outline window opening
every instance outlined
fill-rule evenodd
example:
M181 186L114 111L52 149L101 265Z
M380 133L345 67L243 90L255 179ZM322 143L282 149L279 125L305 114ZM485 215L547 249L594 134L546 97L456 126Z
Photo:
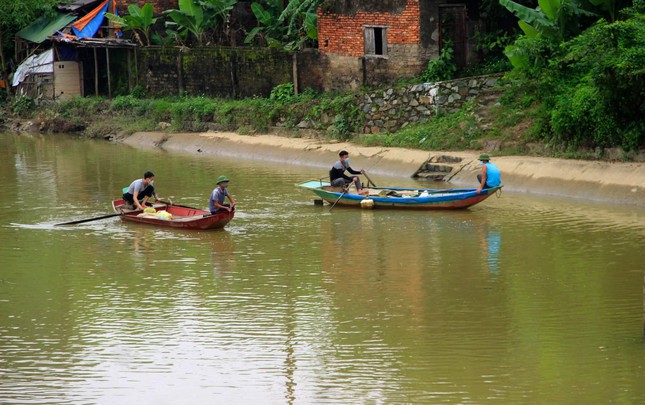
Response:
M386 27L378 26L366 26L364 31L365 35L365 55L372 56L387 56L387 40Z

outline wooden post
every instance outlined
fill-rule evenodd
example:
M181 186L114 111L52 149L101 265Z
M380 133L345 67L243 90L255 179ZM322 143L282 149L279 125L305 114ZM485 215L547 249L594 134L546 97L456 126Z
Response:
M181 51L180 49L177 59L177 65L178 85L178 92L179 96L181 96L183 92L184 88L183 79L183 75L182 60L183 60Z
M297 52L293 52L292 57L292 72L293 76L294 94L296 97L299 93L298 78L298 76Z
M80 82L81 96L86 96L85 88L84 83L84 65L82 61L80 62L79 63L79 78Z
M111 80L110 67L109 48L106 47L105 49L106 53L106 60L107 72L108 92L108 98L111 98Z
M97 98L99 94L98 85L98 60L96 47L93 48L94 56L94 70L95 90L95 95Z
M131 57L131 53L129 48L127 48L127 58L128 78L128 89L129 93L131 93L133 88L132 79Z
M231 56L229 64L230 74L232 92L232 96L235 100L238 96L237 81L237 72L236 74L237 66L237 53L233 52Z
M139 84L139 80L138 71L139 71L138 66L138 51L136 47L134 50L134 56L135 62L134 60L135 78L135 85L137 85Z
M7 73L5 68L6 64L4 52L4 46L0 50L0 79L4 81L5 90L8 96L10 94L10 90L11 85L9 82ZM2 31L0 28L0 47L2 46L3 40ZM17 45L16 47L16 55L17 53Z

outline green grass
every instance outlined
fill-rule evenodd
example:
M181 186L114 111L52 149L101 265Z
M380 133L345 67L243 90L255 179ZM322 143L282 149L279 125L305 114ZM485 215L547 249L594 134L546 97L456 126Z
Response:
M495 155L534 155L584 159L597 159L603 157L603 149L586 149L572 143L558 143L551 135L551 110L536 98L530 86L506 86L503 96L492 104L483 106L475 104L472 100L459 110L451 113L436 113L426 122L409 125L393 133L361 134L365 118L358 106L358 94L317 94L309 92L296 96L286 92L273 99L257 97L237 100L196 97L173 97L158 99L139 98L131 95L107 99L99 97L87 97L30 107L29 99L6 104L19 110L21 116L36 119L45 132L79 132L88 137L98 138L144 131L201 132L213 129L249 135L265 133L276 127L282 128L282 135L290 137L317 136L321 139L350 141L369 146L400 147L425 150L472 150L483 149L493 140L499 147ZM633 159L635 154L627 151L621 159ZM298 130L299 123L306 123L307 131Z
M368 146L402 147L429 150L450 150L471 149L480 145L478 139L482 132L477 126L476 118L472 112L472 103L468 103L465 107L456 112L436 115L427 122L408 126L394 133L386 133L365 135L359 138L361 143Z

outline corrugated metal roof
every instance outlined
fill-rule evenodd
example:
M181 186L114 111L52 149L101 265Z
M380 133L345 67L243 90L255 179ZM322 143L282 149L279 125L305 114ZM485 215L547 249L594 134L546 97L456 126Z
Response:
M59 13L57 16L51 18L43 17L40 18L28 26L19 31L16 35L31 42L41 43L56 32L75 20L77 17L73 15Z

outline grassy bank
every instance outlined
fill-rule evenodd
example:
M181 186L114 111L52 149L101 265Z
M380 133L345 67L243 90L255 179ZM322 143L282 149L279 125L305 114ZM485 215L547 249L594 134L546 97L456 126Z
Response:
M539 131L543 113L534 105L517 96L508 82L497 93L469 101L462 109L451 113L439 113L426 123L408 126L394 133L360 134L364 118L358 107L358 94L316 94L308 91L295 96L288 84L276 87L269 98L254 98L239 100L216 99L200 97L183 97L152 99L138 96L136 90L133 94L112 99L89 97L80 97L66 101L36 104L26 97L5 102L5 121L30 120L37 131L49 133L76 133L93 138L108 138L144 131L185 132L228 131L251 135L266 133L277 128L281 134L292 137L315 136L327 141L349 141L369 146L386 146L431 150L481 150L492 151L498 155L530 155L590 159L607 159L632 160L638 156L636 151L626 152L619 149L574 147L566 142L556 143L544 142Z

